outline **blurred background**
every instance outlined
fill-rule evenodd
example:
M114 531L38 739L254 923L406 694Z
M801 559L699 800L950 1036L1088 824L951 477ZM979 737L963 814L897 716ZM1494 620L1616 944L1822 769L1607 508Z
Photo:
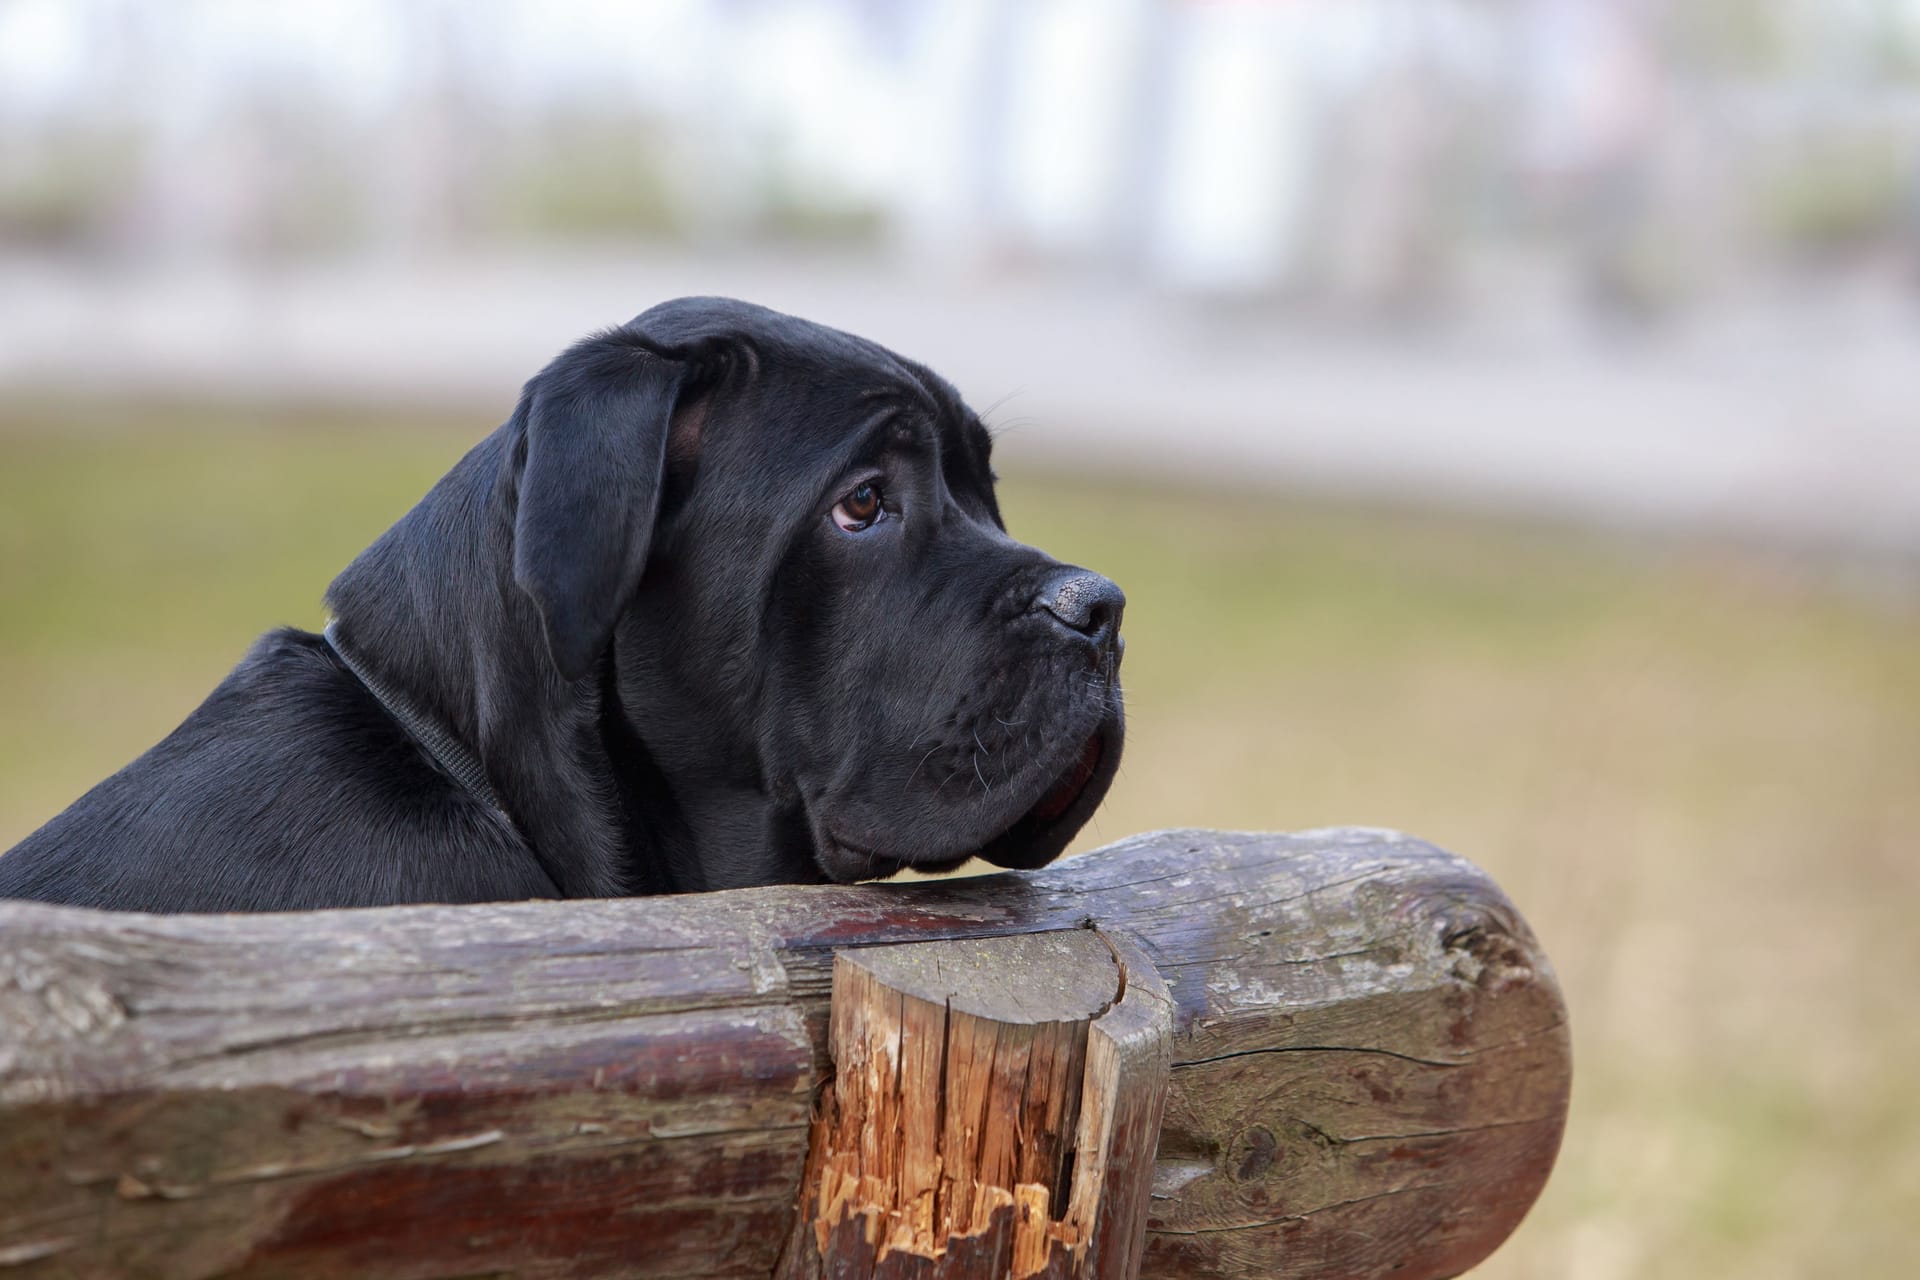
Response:
M1081 848L1151 827L1397 826L1476 859L1504 883L1554 955L1571 1004L1579 1082L1561 1166L1527 1224L1480 1274L1507 1277L1911 1277L1920 1245L1920 351L1920 0L797 0L250 3L246 0L0 0L0 812L3 849L171 729L268 625L318 625L325 582L511 408L520 382L572 339L678 293L733 293L866 334L941 369L996 426L1012 530L1127 587L1131 739L1122 778Z

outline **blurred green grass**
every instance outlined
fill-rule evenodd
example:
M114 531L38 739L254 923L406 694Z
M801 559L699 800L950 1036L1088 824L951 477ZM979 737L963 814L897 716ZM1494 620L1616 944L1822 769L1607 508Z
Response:
M1116 577L1127 590L1129 743L1121 778L1081 848L1156 826L1302 828L1341 823L1400 827L1472 857L1500 878L1553 954L1571 1005L1579 1080L1561 1167L1526 1226L1480 1274L1503 1277L1910 1277L1920 1252L1920 1024L1914 992L1920 973L1920 614L1911 587L1874 593L1773 555L1599 537L1495 521L1357 509L1210 490L1016 472L1002 494L1014 533ZM267 626L319 623L325 582L485 431L485 422L408 415L13 405L0 410L0 849L170 730Z

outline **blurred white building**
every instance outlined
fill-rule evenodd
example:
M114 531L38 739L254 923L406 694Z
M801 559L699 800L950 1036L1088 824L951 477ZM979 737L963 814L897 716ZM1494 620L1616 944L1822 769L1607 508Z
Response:
M736 292L923 351L983 405L1022 392L1016 411L1048 426L1008 446L1241 480L1512 506L1642 523L1689 523L1920 550L1920 365L1912 351L1920 247L1920 0L650 0L344 0L298 5L236 0L0 0L0 389L498 403L566 337L678 292Z
M265 5L236 0L0 0L0 239L134 254L255 253L538 239L864 239L935 267L1010 260L1091 268L1212 295L1314 294L1372 305L1440 288L1458 254L1548 218L1550 252L1627 260L1643 234L1759 201L1780 207L1719 237L1886 239L1910 224L1920 132L1920 1L1758 0L1726 31L1727 6L1686 0L1288 0L1176 3L1165 0L668 0L637 6L597 0L340 0L318 5ZM1822 168L1785 144L1811 131L1830 146Z

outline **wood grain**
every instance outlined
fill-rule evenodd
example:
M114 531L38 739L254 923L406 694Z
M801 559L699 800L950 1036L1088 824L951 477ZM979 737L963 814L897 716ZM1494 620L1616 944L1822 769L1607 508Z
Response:
M1171 1000L1143 955L1092 930L1079 929L865 948L840 952L835 961L829 1046L836 1072L818 1117L793 1238L780 1273L785 1280L861 1279L894 1274L948 1280L990 1275L1019 1280L1137 1275L1168 1056Z
M1291 836L1172 832L1140 837L1032 874L913 884L739 891L683 898L218 917L153 917L0 902L0 1276L769 1276L791 1231L816 1090L828 1077L828 994L836 950L1087 927L1135 941L1171 1000L1168 1076L1140 1275L1435 1278L1464 1272L1510 1234L1545 1181L1561 1138L1570 1072L1564 1009L1549 965L1517 912L1485 875L1460 858L1392 833L1340 830Z

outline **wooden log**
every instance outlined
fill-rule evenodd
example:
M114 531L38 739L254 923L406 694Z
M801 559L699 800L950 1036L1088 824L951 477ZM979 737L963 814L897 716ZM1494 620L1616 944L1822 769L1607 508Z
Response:
M1386 832L1336 831L1293 836L1174 832L1142 837L1030 874L896 885L750 890L683 898L222 917L153 917L0 902L0 1276L770 1276L794 1227L816 1090L830 1076L828 996L835 953L856 947L1085 928L1136 941L1172 998L1169 1072L1140 1275L1178 1277L1443 1277L1466 1271L1511 1232L1547 1178L1564 1123L1570 1069L1564 1013L1550 967L1510 902L1470 863Z
M867 948L839 953L834 969L829 1046L837 1071L819 1116L783 1275L798 1280L829 1275L865 1280L995 1277L1131 1277L1137 1274L1167 1070L1171 1001L1151 964L1130 945L1085 929Z

